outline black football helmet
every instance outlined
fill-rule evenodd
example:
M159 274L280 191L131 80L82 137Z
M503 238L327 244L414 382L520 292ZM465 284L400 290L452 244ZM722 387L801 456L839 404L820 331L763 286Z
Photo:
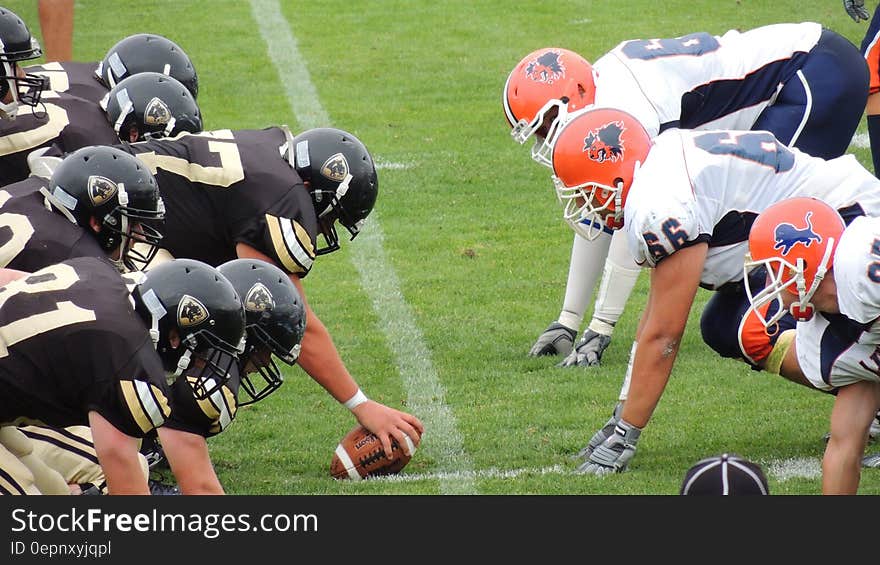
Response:
M108 119L122 141L142 141L148 138L172 137L182 132L196 133L202 130L202 121L199 106L187 88L174 78L156 72L144 72L125 78L113 87L101 102L107 114ZM136 131L137 138L132 140L130 136L131 131Z
M120 257L113 262L121 269L139 270L146 266L156 254L162 236L159 227L164 218L165 210L156 181L146 166L137 158L119 149L108 146L87 146L67 155L58 166L50 179L48 189L41 190L49 203L59 212L91 233L90 220L93 216L100 224L101 228L95 235L104 250L111 254L118 250ZM143 243L142 249L133 248L134 243Z
M38 42L31 34L25 23L13 12L0 6L0 65L2 65L2 76L0 76L0 118L14 119L21 104L34 107L39 103L42 92L50 86L48 78L33 74L18 75L19 62L39 58L42 52ZM1 100L11 93L11 101L6 104Z
M129 36L116 43L107 53L98 66L95 72L99 79L109 90L125 78L143 72L158 72L173 77L184 85L196 99L198 94L198 79L196 71L189 56L174 42L160 35L145 33Z
M298 174L308 185L319 221L321 232L325 240L325 246L314 251L318 256L339 249L338 236L334 225L336 220L349 231L353 240L357 236L365 220L374 207L378 192L378 180L373 158L363 143L350 133L334 128L314 128L306 131L293 138L293 157L291 161Z
M150 333L170 380L175 380L184 374L189 378L196 398L204 399L223 387L244 348L245 340L245 317L242 302L231 283L214 268L202 262L189 259L174 259L155 266L148 271L132 293L135 309L150 329Z
M296 287L287 274L275 265L258 259L235 259L221 265L216 269L232 283L242 300L245 308L247 341L244 354L240 357L241 389L251 398L238 401L239 406L251 404L265 397L283 384L283 375L271 357L270 352L290 366L297 360L305 330L306 316L304 304ZM250 378L249 371L256 371L264 381L257 386Z

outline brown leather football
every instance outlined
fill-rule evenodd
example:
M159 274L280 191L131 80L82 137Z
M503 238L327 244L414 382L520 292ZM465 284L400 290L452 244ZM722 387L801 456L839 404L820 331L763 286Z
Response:
M397 442L392 439L392 459L386 457L379 438L361 425L357 425L342 438L336 447L330 466L330 473L333 478L359 480L368 477L395 474L400 472L411 459L416 450L415 445L407 435L406 439L409 455L400 447Z

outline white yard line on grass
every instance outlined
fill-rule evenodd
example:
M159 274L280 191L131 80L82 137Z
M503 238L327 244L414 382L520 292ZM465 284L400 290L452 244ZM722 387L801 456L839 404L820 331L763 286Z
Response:
M784 481L795 478L802 478L813 479L821 477L821 460L816 458L796 458L792 459L774 460L763 465L769 475L780 481Z
M430 354L410 308L402 295L396 274L385 256L382 230L374 211L356 242L350 245L352 260L361 277L361 286L370 298L398 367L408 397L406 409L420 418L426 426L426 441L420 448L435 461L440 473L446 473L455 478L445 479L440 475L440 491L445 494L477 494L472 461L465 450L455 417L445 402L445 392L432 362ZM296 41L277 0L250 0L251 9L292 109L302 129L331 126L331 120L321 104Z

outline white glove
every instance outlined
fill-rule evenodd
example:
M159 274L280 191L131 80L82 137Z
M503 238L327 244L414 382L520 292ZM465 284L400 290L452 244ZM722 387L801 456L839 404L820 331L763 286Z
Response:
M858 24L861 20L869 20L869 14L864 7L864 0L843 0L844 7L848 15Z
M601 358L604 352L610 344L611 340L611 336L601 334L587 328L582 337L568 356L556 366L558 367L587 366L599 366Z
M576 330L567 327L558 322L554 322L541 334L529 352L529 356L558 355L566 355L571 351L576 335Z
M604 442L611 434L619 422L623 406L620 402L614 408L611 418L592 436L587 445L576 454L575 458L585 462L588 460L594 449Z
M612 434L597 447L593 451L588 460L577 468L576 473L583 474L603 475L622 472L626 470L630 461L634 456L638 440L642 430L621 419L617 424Z

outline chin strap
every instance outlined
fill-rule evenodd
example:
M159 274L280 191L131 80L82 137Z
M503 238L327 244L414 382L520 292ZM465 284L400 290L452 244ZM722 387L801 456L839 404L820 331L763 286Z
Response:
M814 307L811 303L810 300L815 293L828 271L828 265L831 259L835 242L834 238L829 237L829 241L824 253L821 261L809 290L806 290L805 282L803 277L804 265L803 259L799 258L797 262L797 267L801 276L798 276L796 284L799 298L798 301L792 303L789 310L793 317L799 321L807 321L811 319L814 313Z
M142 302L150 313L151 317L151 326L149 331L154 347L158 348L160 336L159 325L159 320L168 313L152 289L150 289L141 295Z

